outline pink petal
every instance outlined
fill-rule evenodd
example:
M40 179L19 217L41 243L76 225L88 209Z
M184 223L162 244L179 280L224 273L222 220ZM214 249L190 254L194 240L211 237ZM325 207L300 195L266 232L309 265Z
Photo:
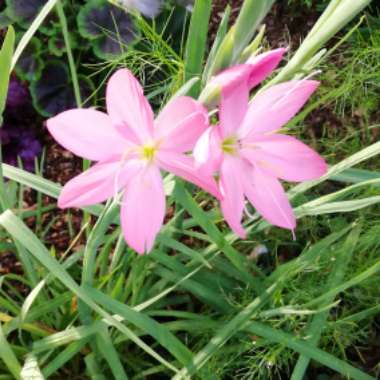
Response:
M268 171L274 176L287 181L293 181L298 182L310 180L318 178L325 174L327 170L327 165L321 156L302 142L290 136L277 134L265 136L259 136L252 140L252 144L253 148L245 148L241 151L244 157L249 160L252 164L256 164Z
M296 115L319 85L318 81L302 80L300 81L292 81L273 86L263 92L258 94L253 100L250 105L242 126L239 132L240 136L249 140L254 136L279 130L283 126Z
M116 155L121 155L129 144L113 127L110 119L107 114L91 109L73 109L61 113L54 117L47 120L47 128L57 142L68 150L81 157L94 161L104 161Z
M244 119L248 109L249 93L250 89L254 87L267 77L277 66L281 60L286 49L278 49L260 55L249 61L245 68L241 68L241 64L227 70L228 75L225 73L220 74L219 82L222 82L221 78L225 80L222 91L220 110L220 121L223 137L228 137L234 134L240 127Z
M193 150L193 155L195 159L197 164L202 165L206 164L210 157L210 152L211 136L213 128L214 127L208 127L200 137L196 143Z
M246 174L243 169L241 159L231 156L225 156L224 160L221 167L220 176L220 185L223 198L221 202L221 207L224 217L231 228L236 234L242 238L246 238L246 234L242 226L241 222L243 214L244 206L243 178Z
M197 169L194 160L190 157L176 152L160 151L157 158L158 159L158 163L163 169L176 175L200 187L214 196L220 200L221 196L217 185L214 179L211 175L206 175L201 171Z
M118 191L126 185L132 177L136 175L141 168L140 162L136 160L130 160L123 164L119 162L99 163L95 165L83 173L69 181L64 187L58 200L58 206L61 208L78 207L82 207L99 203L104 201L116 195Z
M212 87L218 87L222 90L226 91L226 93L233 90L242 83L247 83L251 74L252 69L251 65L243 64L239 64L231 67L222 71L218 74L212 78L209 84Z
M131 180L127 186L121 210L121 220L124 236L128 244L137 252L141 254L151 251L154 244L155 238L161 227L164 221L165 211L165 199L163 183L159 169L151 164Z
M244 64L239 64L222 71L211 79L210 86L216 86L226 90L226 91L230 91L243 82L247 82L249 90L254 87L262 81L277 67L286 51L284 48L281 48L266 52L250 59Z
M266 173L261 169L256 166L252 170L250 175L245 175L244 192L251 203L256 209L259 214L271 224L292 230L296 227L296 220L292 209L286 194L283 189L279 181L274 177Z
M268 77L277 67L281 61L287 49L283 48L272 50L259 55L250 59L246 62L251 66L251 73L249 77L249 88L251 89L256 86Z
M186 152L192 150L196 142L208 126L208 113L201 103L189 97L177 97L169 102L157 118L155 122L155 137L162 141L160 147L163 149L174 150L178 152Z
M221 141L219 130L219 126L212 126L205 131L199 139L196 144L193 151L193 155L195 159L195 163L197 167L205 173L212 174L219 170L223 157L223 153L220 147Z
M236 65L223 71L211 79L210 86L218 88L221 92L221 104L219 108L220 124L221 133L222 137L230 137L239 127L247 110L249 95L248 81L251 71L250 65L240 64L241 65Z
M142 87L138 81L128 69L120 69L113 74L108 82L106 95L107 111L111 118L116 128L128 139L134 141L135 138L141 143L151 140L153 136L153 122L154 116L150 105L144 95Z
M238 129L239 129L248 109L249 93L248 83L247 80L243 80L232 87L223 88L222 92L221 101L219 112L221 133L223 138L227 138L235 135Z

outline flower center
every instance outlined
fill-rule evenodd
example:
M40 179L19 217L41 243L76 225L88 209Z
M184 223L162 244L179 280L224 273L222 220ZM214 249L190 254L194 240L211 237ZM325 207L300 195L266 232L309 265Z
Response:
M238 149L238 141L236 137L232 136L227 138L226 138L222 141L221 148L224 153L231 154L236 154Z
M152 145L143 145L142 148L141 154L142 158L149 162L153 161L154 158L157 151L157 147Z

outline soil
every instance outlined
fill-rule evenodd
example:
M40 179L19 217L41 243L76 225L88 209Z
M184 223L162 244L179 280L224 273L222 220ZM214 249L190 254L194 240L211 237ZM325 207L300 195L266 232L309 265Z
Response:
M22 270L21 264L17 259L13 252L3 252L5 253L1 253L0 260L0 276L12 273L15 274L19 274L19 275L23 273Z
M266 26L266 38L270 46L273 48L285 46L293 50L297 48L303 39L319 17L320 12L318 12L315 6L309 8L305 6L301 8L299 4L295 5L290 5L285 1L278 1L273 6L270 12L263 22ZM244 0L221 0L214 1L211 18L210 33L210 41L214 40L215 36L226 6L230 5L231 9L230 26L235 22L242 4Z
M210 44L214 41L220 22L224 14L225 9L229 4L231 8L231 13L229 23L230 27L234 23L237 17L242 4L244 0L220 0L218 1L214 1L213 4L212 13L210 17L210 26L209 30L210 30L209 36L210 36L209 40Z
M64 149L56 143L48 133L44 133L43 140L46 151L46 163L44 171L44 177L56 183L63 185L83 171L83 160ZM69 232L68 223L70 223L74 233L80 231L82 220L82 212L79 210L61 210L57 208L51 212L44 214L43 226L47 226L50 223L52 223L45 237L45 244L48 246L53 245L57 251L57 254L63 253L69 246L72 239ZM49 197L45 196L43 200L44 206L56 204L56 200ZM78 240L78 245L82 242Z
M55 142L45 128L46 133L44 133L44 145L46 148L46 162L44 174L46 178L63 185L75 176L81 173L83 168L82 159L65 150L59 145Z
M315 7L309 8L305 6L301 8L299 4L295 5L288 5L286 0L274 4L270 12L263 22L266 26L266 37L271 48L284 47L289 47L291 51L295 51L317 20L320 14Z

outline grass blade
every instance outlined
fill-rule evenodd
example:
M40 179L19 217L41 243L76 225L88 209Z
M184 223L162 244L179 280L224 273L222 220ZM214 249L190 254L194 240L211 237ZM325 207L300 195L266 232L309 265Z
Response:
M106 360L116 380L127 380L128 377L123 367L121 362L117 351L113 343L108 330L107 326L103 323L100 329L100 333L99 330L96 335L97 345L101 353Z
M67 53L72 82L73 82L73 88L76 101L77 107L81 107L82 103L80 89L77 72L74 59L73 57L69 33L68 28L67 20L62 3L61 1L58 1L56 5L57 12L61 27Z
M42 280L35 286L26 298L21 309L20 318L20 323L23 323L27 318L28 313L32 305L42 290L46 283L46 281Z
M5 37L2 47L0 51L0 130L3 123L3 114L5 107L7 98L9 83L10 75L10 71L11 62L14 46L15 38L15 34L14 30L12 26L10 26ZM2 144L0 144L0 205L4 211L8 206L8 199L5 189L4 176L2 166Z
M214 336L206 346L195 355L191 364L181 370L173 379L174 380L187 379L204 365L218 349L224 345L228 339L229 339L244 327L244 326L249 320L269 299L278 287L281 282L276 282L240 312L229 322L221 329Z
M308 215L318 215L334 213L342 213L349 212L357 210L376 204L380 202L380 196L374 196L370 197L364 198L363 199L343 201L337 202L330 202L325 204L317 205L312 207L308 207L307 205L299 207L295 211L297 215L297 218Z
M234 266L239 269L244 279L255 288L259 294L263 289L261 283L246 269L250 266L244 256L243 256L230 245L225 239L223 235L209 218L205 212L201 210L193 199L185 189L182 183L177 182L174 192L174 195L176 199L193 217L215 243L219 249L223 251ZM256 272L259 269L255 268Z
M264 338L271 342L279 343L296 351L340 373L345 377L356 380L374 380L376 379L340 359L301 340L292 335L281 330L275 329L258 322L251 322L246 326L245 330L251 334L254 334Z
M351 232L339 253L333 269L326 284L326 291L332 288L334 288L343 280L345 272L348 266L360 235L360 228L358 227ZM307 341L313 346L317 346L329 315L329 309L316 315L312 320L305 332L305 336L310 337ZM302 380L307 369L310 359L302 354L297 362L292 374L291 380ZM334 296L324 299L324 303L320 305L322 307L334 301Z
M193 355L183 343L176 338L170 331L166 329L164 325L157 322L145 314L134 310L128 306L117 301L108 296L96 289L86 286L85 288L87 291L95 301L113 313L119 315L129 322L133 324L148 334L154 337L158 342L175 356L181 363L185 365L191 361Z
M231 10L231 6L227 5L221 21L212 47L209 54L205 67L203 74L202 80L204 85L208 82L210 78L212 73L214 72L213 67L214 62L216 54L221 44L227 33L228 29L228 23L230 18Z
M305 182L296 186L291 189L288 193L290 199L294 198L295 196L304 192L329 179L333 178L346 170L351 168L361 162L369 159L379 154L380 152L380 142L377 142L369 146L341 161L337 164L330 167L327 173L323 176L316 180L310 181Z
M20 376L21 368L20 364L17 359L5 336L4 335L1 323L0 324L0 357L6 366L13 375L17 380L21 379Z
M8 90L9 80L11 69L11 63L13 52L15 40L15 32L12 26L10 26L5 37L2 47L0 51L0 128L2 125L2 115L4 111L5 107Z
M69 345L66 349L62 351L52 360L48 364L42 371L44 376L48 377L53 374L58 370L82 349L88 342L89 337L73 343Z
M50 254L44 246L27 226L9 210L0 215L0 224L18 241L44 266L50 271L51 275L57 278L80 299L83 301L97 313L104 318L105 322L116 328L128 338L135 342L139 347L168 368L175 372L179 371L173 365L168 362L158 354L148 345L144 342L132 331L125 326L117 319L113 317L99 306L84 289L79 286L67 272Z
M368 170L358 169L348 169L343 172L335 176L331 177L332 180L340 182L349 183L358 183L374 179L379 179L380 177L380 173L378 172Z
M30 26L26 32L21 39L17 47L13 56L11 68L12 71L14 69L17 62L25 48L28 44L43 22L52 10L59 0L48 0Z
M18 168L12 166L7 164L2 164L3 173L5 177L23 185L27 186L37 191L54 198L57 199L63 187L49 180L43 178L37 175ZM85 207L84 210L94 215L99 216L103 210L103 206L97 205L98 206Z
M200 77L202 73L202 69L208 33L209 18L211 14L212 0L196 0L192 14L186 47L185 58L185 82L194 77ZM190 96L197 97L200 90L200 81L193 86L189 92Z
M325 300L335 296L339 293L344 291L366 280L373 275L380 272L380 261L379 261L366 270L357 275L349 280L332 289L331 289L324 294L316 298L309 302L304 305L306 307L310 307L325 301Z

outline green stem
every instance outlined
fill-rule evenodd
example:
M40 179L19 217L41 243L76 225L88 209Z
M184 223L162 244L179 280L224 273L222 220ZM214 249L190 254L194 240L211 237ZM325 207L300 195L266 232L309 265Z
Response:
M76 67L71 47L67 21L64 11L63 6L61 1L57 1L56 8L57 12L60 22L64 39L66 50L72 81L75 99L76 99L77 108L81 108L83 104L81 96L80 89L79 81ZM84 159L83 164L83 168L84 170L88 169L90 165L90 161ZM89 218L85 217L86 221Z
M57 1L56 8L57 12L60 22L64 39L68 60L71 75L72 79L74 92L76 101L78 108L82 107L82 102L78 77L75 63L72 52L70 41L70 36L68 30L67 21L61 1Z

